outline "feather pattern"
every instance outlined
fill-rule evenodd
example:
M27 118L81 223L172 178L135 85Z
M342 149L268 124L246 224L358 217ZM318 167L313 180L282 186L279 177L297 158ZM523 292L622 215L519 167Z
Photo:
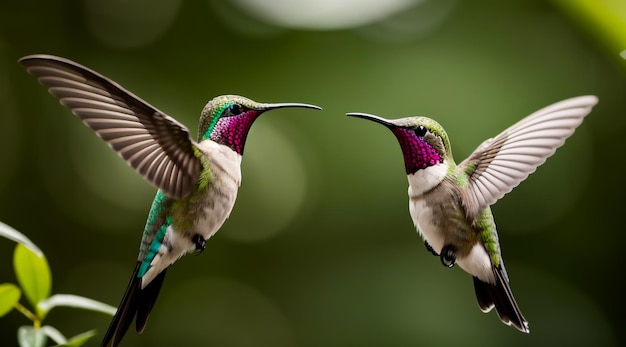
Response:
M116 83L98 73L67 59L46 55L30 55L19 60L26 67L28 72L38 78L39 82L48 88L49 92L58 98L61 104L67 107L112 148L135 170L171 198L178 199L188 196L197 180L201 170L201 162L195 153L196 144L190 137L188 129L180 123L126 90Z
M499 199L509 192L528 176L560 147L581 123L598 101L596 96L581 96L562 101L546 107L524 118L495 137L485 141L465 160L459 164L459 168L469 175L469 190L477 203L479 209L492 205Z

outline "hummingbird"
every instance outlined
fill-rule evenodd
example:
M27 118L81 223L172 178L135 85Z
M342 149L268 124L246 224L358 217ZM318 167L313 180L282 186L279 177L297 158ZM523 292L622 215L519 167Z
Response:
M241 163L246 139L253 122L264 112L281 108L297 107L321 110L318 106L300 103L259 103L238 95L226 95L215 97L206 104L200 115L197 141L193 140L185 126L128 91L115 82L94 71L68 59L50 55L29 55L18 60L32 75L90 128L127 162L135 170L158 189L150 209L143 233L136 265L120 304L103 339L101 346L118 345L134 319L137 332L142 332L159 293L168 267L188 252L198 254L205 250L207 240L219 229L231 213L241 181Z
M527 321L522 314L514 298L502 257L498 234L490 206L519 184L560 147L582 122L599 100L594 96L582 96L564 100L541 109L522 119L496 136L486 140L458 165L454 161L448 136L440 124L428 117L409 117L390 120L366 113L348 113L347 116L358 117L379 123L390 129L399 142L403 155L408 182L409 211L417 231L423 239L427 250L439 258L444 267L453 267L456 263L473 277L473 284L479 307L485 313L495 308L502 322L526 333L530 332Z

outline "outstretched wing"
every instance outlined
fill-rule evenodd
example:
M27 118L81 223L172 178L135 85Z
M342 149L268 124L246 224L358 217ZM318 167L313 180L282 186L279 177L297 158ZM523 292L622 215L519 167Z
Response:
M485 141L466 159L459 164L459 169L465 171L469 177L469 189L481 209L494 203L520 183L560 147L582 122L589 113L598 100L596 96L581 96L562 101L546 107L524 118L495 137Z
M194 143L186 127L126 90L116 83L98 73L67 59L49 55L32 55L21 58L19 62L24 65L29 73L37 77L40 83L48 88L49 92L58 98L61 104L67 107L123 158L141 175L171 198L178 199L189 195L201 171L201 162L194 152Z

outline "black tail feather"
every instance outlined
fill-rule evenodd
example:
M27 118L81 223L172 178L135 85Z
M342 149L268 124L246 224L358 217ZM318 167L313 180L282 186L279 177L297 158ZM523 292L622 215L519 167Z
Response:
M101 347L107 347L111 341L113 347L117 345L125 334L133 319L137 310L138 301L137 298L139 295L141 282L137 275L140 266L140 262L138 262L129 282L129 284L126 290L115 314L109 326L101 344Z
M137 277L141 262L138 262L134 270L127 288L115 314L102 340L101 347L107 347L110 343L112 347L117 346L127 331L136 315L136 328L138 332L142 332L147 322L148 316L154 305L164 279L165 271L163 271L151 282L143 289L141 289L141 278Z
M476 277L473 277L475 291L478 303L483 312L489 312L495 306L497 312L502 322L508 325L512 325L522 332L529 333L528 323L522 314L514 298L511 290L509 286L508 281L499 267L494 267L494 272L496 283L492 284L484 282Z
M161 288L165 275L166 269L160 273L143 289L139 298L136 321L136 331L139 333L143 332L146 325L148 317L155 303Z

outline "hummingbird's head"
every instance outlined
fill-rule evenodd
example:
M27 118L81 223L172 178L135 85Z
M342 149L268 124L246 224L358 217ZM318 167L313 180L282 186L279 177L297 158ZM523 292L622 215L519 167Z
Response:
M367 119L384 125L392 131L396 137L402 149L407 174L413 174L419 170L435 165L446 162L452 162L452 155L449 141L447 135L442 127L435 121L426 117L410 117L390 120L370 114L358 113L348 113L347 116L357 117Z
M321 110L319 106L297 103L278 103L274 104L258 103L242 96L232 95L222 95L214 98L207 103L201 114L198 136L198 141L211 140L223 145L227 146L238 153L243 154L245 142L248 133L254 121L263 113L269 110L288 107L299 107L316 109Z

